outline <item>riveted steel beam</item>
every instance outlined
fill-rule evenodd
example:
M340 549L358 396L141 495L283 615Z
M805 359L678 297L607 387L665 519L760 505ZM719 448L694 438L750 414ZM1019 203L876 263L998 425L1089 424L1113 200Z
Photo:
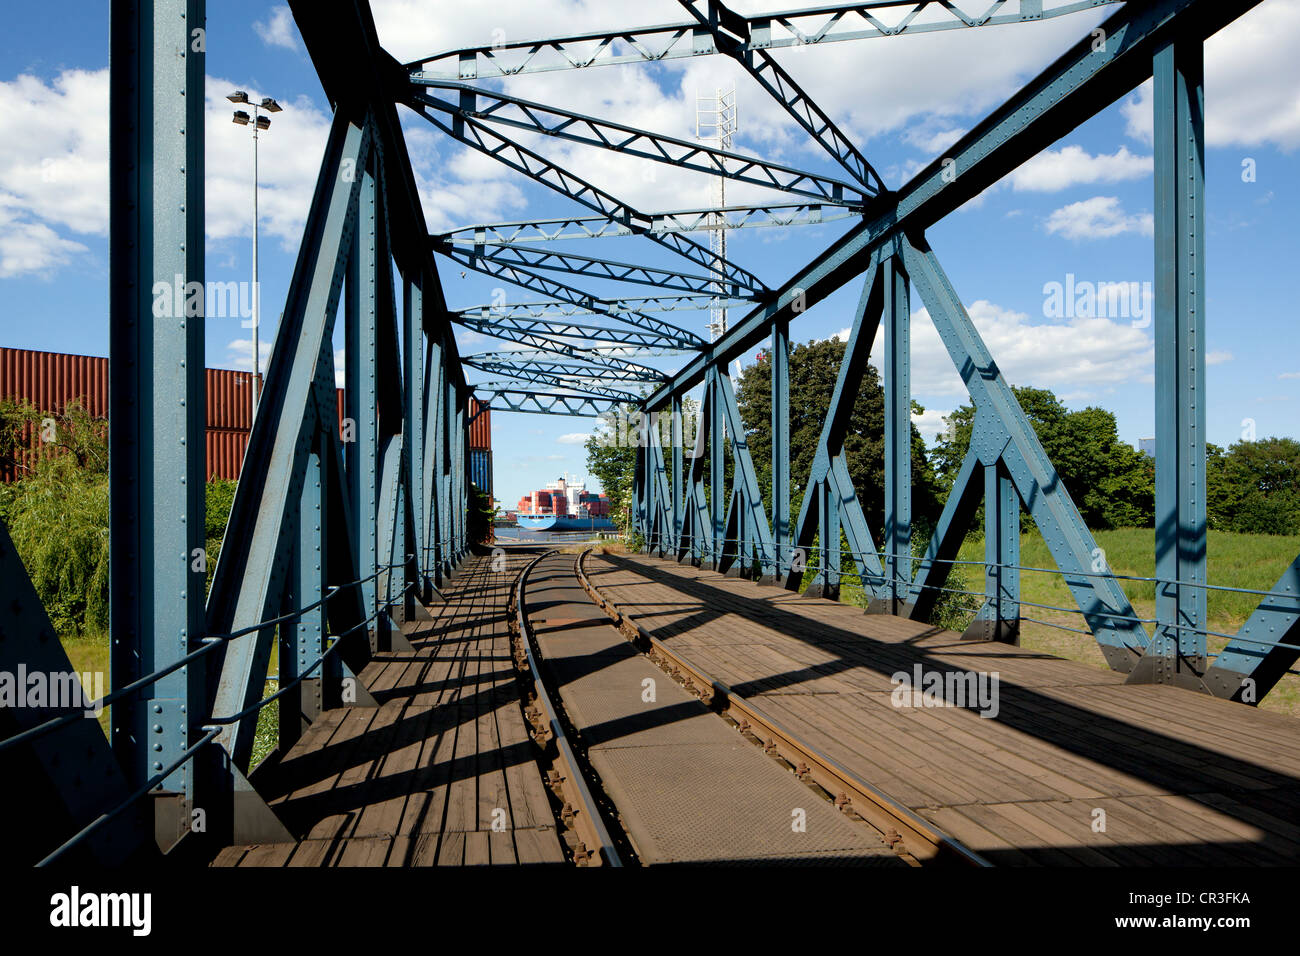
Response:
M446 121L441 113L413 99L409 105L433 125L452 138L495 159L515 171L613 220L617 221L675 253L706 268L730 294L741 291L762 291L767 288L757 277L681 233L652 231L641 225L647 218L643 213L550 160L474 120L459 118Z
M693 171L836 204L859 205L867 199L857 185L736 152L714 148L698 141L685 140L492 91L449 81L425 84L454 95L454 102L422 91L413 95L422 104L463 119L485 121Z
M744 51L803 47L859 39L880 38L1045 20L1118 3L1112 0L994 0L982 14L966 15L955 3L938 0L877 0L865 3L820 5L746 16L746 29L735 37ZM576 34L562 38L525 40L442 52L407 64L413 82L504 77L530 73L570 70L629 63L651 63L720 53L711 33L696 22L682 22L622 30Z
M648 213L647 228L653 232L690 232L796 226L825 224L852 219L861 215L858 209L825 203L788 202L756 205L733 205L711 209L691 209ZM439 234L436 238L459 244L515 245L573 239L607 238L633 236L639 234L625 224L602 217L573 217L468 225Z

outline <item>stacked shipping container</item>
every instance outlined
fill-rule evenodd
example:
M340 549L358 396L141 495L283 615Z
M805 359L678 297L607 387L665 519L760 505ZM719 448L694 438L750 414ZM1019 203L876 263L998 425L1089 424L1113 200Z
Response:
M469 410L470 422L469 428L470 478L473 484L493 497L493 475L491 441L491 410L471 397Z
M79 399L94 418L108 418L108 363L106 358L0 347L0 400L8 398L29 402L41 411L61 416L69 403ZM206 370L207 407L206 454L208 480L214 477L237 479L251 426L251 372L210 368ZM472 481L491 494L491 442L490 413L485 408L470 424L470 440ZM28 463L41 451L30 428L26 437L33 450L22 458ZM21 473L21 469L0 467L0 481L14 481ZM341 426L345 401L341 389L337 391L337 415ZM479 411L478 402L471 400L471 416Z

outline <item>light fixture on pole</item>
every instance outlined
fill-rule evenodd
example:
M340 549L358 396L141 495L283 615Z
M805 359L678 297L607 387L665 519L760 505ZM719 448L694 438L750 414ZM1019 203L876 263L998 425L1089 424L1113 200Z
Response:
M231 121L239 126L252 126L254 162L253 177L252 287L252 329L253 363L251 401L251 411L255 414L260 395L259 379L260 371L260 353L259 330L260 306L258 235L258 132L268 130L271 121L268 116L261 115L261 111L272 113L282 111L280 105L273 98L265 97L258 103L252 102L245 91L239 90L226 96L231 103L252 106L252 115L242 110L235 110Z

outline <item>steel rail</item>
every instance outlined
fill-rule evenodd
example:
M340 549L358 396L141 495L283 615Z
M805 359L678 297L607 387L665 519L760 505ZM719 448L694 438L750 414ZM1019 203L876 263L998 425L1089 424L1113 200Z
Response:
M549 738L555 745L561 787L573 812L573 821L570 825L582 838L578 848L581 860L620 868L623 864L580 768L576 756L560 723L558 710L546 688L541 669L533 652L534 635L528 622L525 607L527 579L530 572L543 558L559 552L551 550L539 555L526 565L516 580L513 597L516 611L516 623L527 666L531 673L535 697L534 706L539 708L548 728Z
M645 644L687 676L688 687L701 695L709 706L732 717L742 731L755 732L797 769L801 778L809 777L834 798L838 807L848 807L887 836L891 829L901 836L906 852L921 862L989 867L992 863L888 795L855 776L833 758L805 742L769 714L669 648L598 590L586 574L585 563L590 547L579 555L576 565L579 581L592 599L631 641Z

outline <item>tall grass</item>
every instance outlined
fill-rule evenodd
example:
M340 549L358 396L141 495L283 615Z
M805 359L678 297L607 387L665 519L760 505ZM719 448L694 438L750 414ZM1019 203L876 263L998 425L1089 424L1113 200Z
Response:
M1269 591L1300 550L1300 536L1260 535L1213 531L1208 532L1207 577L1211 585ZM1023 614L1049 623L1025 622L1022 626L1023 646L1105 668L1106 664L1092 636L1067 632L1060 627L1088 628L1081 615L1073 610L1064 612L1025 607ZM1034 530L1021 536L1021 566L1049 569L1050 573L1022 572L1021 584L1023 600L1072 609L1076 606L1041 536ZM1106 563L1115 574L1152 578L1155 572L1154 529L1117 529L1095 533L1096 544L1104 552ZM1260 602L1259 595L1210 590L1207 596L1208 630L1234 635ZM1263 708L1300 716L1300 675L1293 669L1261 703ZM1118 580L1139 619L1155 618L1155 582ZM983 561L983 539L974 535L966 540L959 554L960 560ZM1209 654L1217 654L1229 641L1211 634L1207 640ZM1149 635L1154 626L1145 624Z

